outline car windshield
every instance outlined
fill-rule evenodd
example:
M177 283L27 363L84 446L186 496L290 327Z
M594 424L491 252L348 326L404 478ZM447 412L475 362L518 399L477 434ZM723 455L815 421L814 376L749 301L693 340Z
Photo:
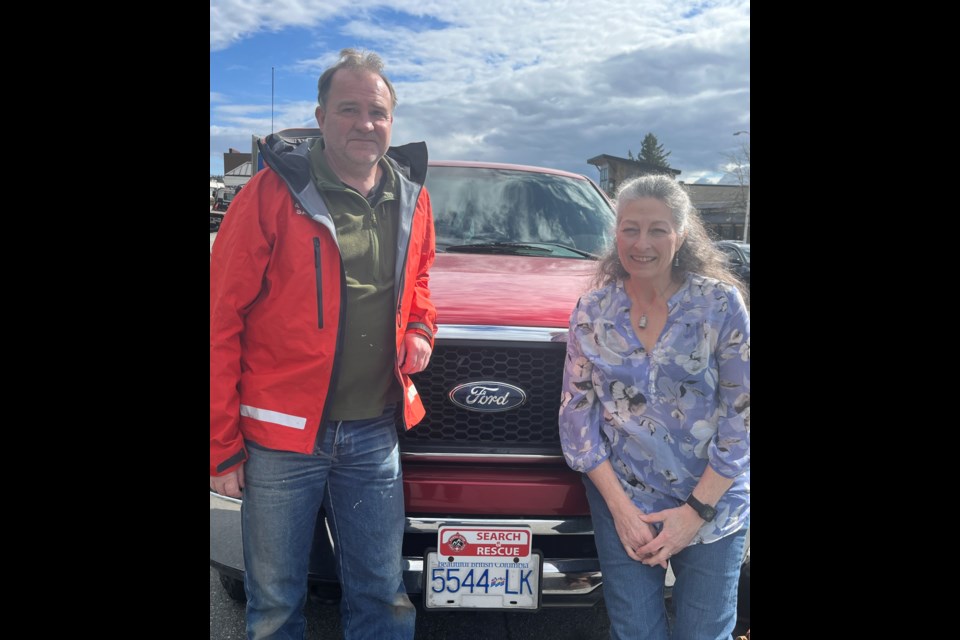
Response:
M553 174L496 168L430 166L426 180L433 208L437 251L500 253L580 258L590 258L602 253L610 241L615 215L611 205L588 180Z
M740 246L744 254L745 259L748 265L750 262L750 246L749 244L745 244Z

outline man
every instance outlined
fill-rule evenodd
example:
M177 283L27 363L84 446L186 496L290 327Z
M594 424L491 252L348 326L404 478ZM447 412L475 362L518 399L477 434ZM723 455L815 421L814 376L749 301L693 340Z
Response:
M422 419L425 410L408 375L425 369L432 351L436 312L428 290L428 270L436 256L432 211L424 181L427 158L425 143L389 147L396 95L377 55L344 48L337 63L319 77L316 116L322 138L292 147L273 134L259 144L266 168L253 177L231 205L211 254L211 489L223 495L244 498L241 509L248 639L304 638L308 567L318 512L323 506L333 539L342 594L341 621L345 638L413 638L415 613L402 582L401 555L404 509L396 420L409 429Z

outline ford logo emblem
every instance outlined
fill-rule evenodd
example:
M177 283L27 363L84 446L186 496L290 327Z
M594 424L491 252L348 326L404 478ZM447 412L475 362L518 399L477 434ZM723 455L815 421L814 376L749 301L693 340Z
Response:
M517 408L525 403L527 398L526 392L516 386L501 382L484 380L464 383L456 386L447 394L450 401L462 408L472 411L489 413L505 411Z

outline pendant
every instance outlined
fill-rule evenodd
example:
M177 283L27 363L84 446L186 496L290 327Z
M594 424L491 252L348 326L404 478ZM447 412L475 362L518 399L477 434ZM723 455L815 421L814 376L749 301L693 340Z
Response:
M647 318L646 313L643 313L640 318L638 322L638 327L641 329L645 329L647 325Z

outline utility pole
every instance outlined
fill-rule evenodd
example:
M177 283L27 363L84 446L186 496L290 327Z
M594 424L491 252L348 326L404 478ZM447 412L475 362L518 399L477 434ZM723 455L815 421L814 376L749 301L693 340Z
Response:
M749 243L749 228L750 206L750 183L748 180L748 193L744 225L743 243ZM737 131L732 135L736 136L743 134L750 135L750 131Z

